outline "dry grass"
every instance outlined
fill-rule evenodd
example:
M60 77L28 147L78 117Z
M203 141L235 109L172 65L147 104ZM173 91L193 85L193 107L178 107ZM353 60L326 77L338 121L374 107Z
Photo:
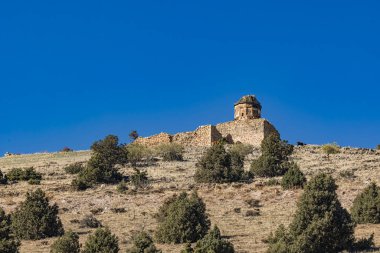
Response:
M203 149L186 149L185 162L161 162L145 168L152 180L150 187L137 193L131 191L125 194L117 193L115 185L105 185L82 192L71 191L69 185L74 176L65 174L63 167L67 164L89 160L90 151L63 153L26 155L0 158L0 168L5 172L14 167L24 167L33 166L45 176L40 186L30 185L24 182L0 187L0 206L8 212L13 211L24 198L26 191L40 187L46 191L51 200L60 206L60 216L66 229L71 229L79 233L82 244L93 229L80 228L78 221L91 212L96 213L94 216L118 235L122 252L131 244L131 237L135 231L142 229L153 232L157 226L153 216L166 198L182 190L190 191L195 188L206 203L208 212L213 224L217 224L223 233L235 246L236 252L265 252L267 246L263 241L280 223L289 224L296 209L297 200L303 190L283 190L278 186L264 186L265 179L257 179L251 184L196 185L192 177L195 171L195 164ZM319 172L331 173L336 179L339 186L338 193L344 207L350 208L355 197L371 180L380 184L380 152L356 149L343 149L341 153L331 156L327 159L318 146L305 146L295 148L294 158L308 178ZM50 245L56 238L37 241L22 241L21 252L49 252ZM377 245L380 246L380 225L360 225L356 232L358 236L367 236L374 232ZM178 253L184 245L161 245L156 245L166 253ZM114 213L113 208L124 208L126 212ZM132 169L127 167L122 169L126 174L132 173ZM259 215L247 216L247 211L253 211ZM259 201L254 206L250 205L253 199ZM248 160L255 158L259 154L255 152ZM245 164L248 169L250 160Z

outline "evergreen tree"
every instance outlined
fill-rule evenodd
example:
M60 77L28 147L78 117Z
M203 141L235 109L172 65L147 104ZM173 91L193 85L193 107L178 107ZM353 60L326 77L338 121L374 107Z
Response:
M59 238L52 244L50 253L78 253L80 252L79 235L71 231L66 232L63 236Z
M265 138L262 142L261 147L262 154L258 159L253 161L251 165L251 170L255 176L270 177L279 176L284 175L287 171L289 167L289 162L288 164L289 157L293 151L293 146L289 144L285 141L281 140L279 134L271 134Z
M303 188L306 182L306 178L299 168L297 164L293 162L292 162L290 163L289 164L289 170L286 172L281 181L281 186L285 189Z
M229 242L223 239L222 239L219 228L215 226L206 236L197 242L195 247L194 249L194 253L234 253L234 249L233 244Z
M16 239L14 237L11 230L11 221L10 216L5 214L4 210L0 208L0 252L5 253L18 253L19 251L18 249L20 245L19 241Z
M135 236L134 235L133 242L133 246L131 249L127 250L127 253L161 253L161 251L156 249L156 248L151 237L145 232L142 231Z
M55 204L51 206L49 205L49 201L45 194L41 189L37 189L36 191L27 193L26 200L20 204L20 205L12 215L11 217L12 223L12 229L14 232L16 237L22 239L33 240L62 235L64 232L60 218L58 216L58 206Z
M353 206L351 210L351 214L355 222L360 223L358 224L365 223L372 223L376 224L380 223L380 188L375 183L371 183L369 186L364 189L362 193L357 196L354 201Z
M95 234L90 235L85 243L84 249L81 253L118 253L119 251L118 238L113 234L111 232L108 228L99 228L93 233Z
M156 237L159 242L166 243L174 243L195 242L204 236L207 232L210 226L210 222L206 214L206 210L204 202L198 196L194 191L189 197L187 193L184 192L177 196L175 195L167 200L165 202L161 207L157 215L157 219L159 224L156 233Z

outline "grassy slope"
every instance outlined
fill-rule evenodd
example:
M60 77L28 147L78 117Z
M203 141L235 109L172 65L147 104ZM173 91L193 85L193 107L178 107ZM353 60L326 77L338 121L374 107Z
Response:
M33 186L26 183L20 183L0 187L0 205L8 212L13 211L19 202L23 201L26 191L40 187L46 191L50 198L60 206L60 216L66 229L71 229L80 233L80 239L82 244L92 229L79 228L78 224L71 222L98 209L102 211L95 216L119 236L122 253L130 244L130 239L134 231L144 228L149 231L154 231L156 224L153 216L166 197L183 190L197 189L199 194L205 201L212 223L218 225L225 236L234 243L237 252L265 252L266 244L262 241L281 223L288 224L296 208L296 202L302 191L298 190L283 191L280 186L264 186L266 179L256 179L254 183L250 184L195 185L192 176L195 170L195 164L203 149L188 149L185 155L186 161L182 162L159 162L152 166L145 168L152 179L151 187L136 194L119 194L116 190L116 186L102 186L82 192L74 192L70 190L70 183L74 176L65 174L62 168L67 164L79 161L89 160L90 152L86 151L66 153L24 155L4 158L0 158L0 168L5 172L14 167L22 167L33 166L45 176L40 186ZM293 156L308 177L312 176L319 172L331 173L337 180L339 187L338 193L344 207L350 208L355 197L371 180L380 184L380 152L356 149L344 149L342 153L332 156L328 161L317 146L297 147ZM21 252L49 252L49 248L55 238L38 241L22 241ZM377 245L380 246L380 225L360 225L356 232L358 236L367 236L374 232ZM166 253L179 252L183 245L157 245ZM260 207L249 207L246 201L252 199L260 200ZM259 209L260 216L246 216L247 211ZM341 175L346 171L352 171L356 178L347 178ZM114 213L111 208L125 208L126 212L122 213ZM257 152L248 159L246 165L248 169L249 161L258 156ZM132 168L122 168L126 174L132 172Z

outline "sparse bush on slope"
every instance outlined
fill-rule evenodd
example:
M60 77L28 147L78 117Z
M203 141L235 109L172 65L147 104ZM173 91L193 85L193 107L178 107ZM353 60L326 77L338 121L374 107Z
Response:
M135 172L130 176L130 180L131 184L136 188L134 189L144 188L148 186L149 185L149 181L148 176L146 171L141 171L137 169L135 169Z
M125 147L127 151L128 155L128 160L134 168L137 164L142 162L143 160L147 161L151 161L153 158L153 151L149 148L144 145L134 143L130 144Z
M324 174L316 175L306 186L305 190L298 204L298 208L294 218L288 229L281 225L273 236L269 240L270 246L268 250L269 253L304 253L318 253L322 252L329 253L335 253L344 250L350 250L360 245L354 241L354 224L349 214L341 205L337 197L336 191L337 187L333 178Z
M71 174L77 174L81 172L83 169L84 171L84 167L83 163L79 162L77 162L66 166L63 168L66 173Z
M306 178L299 168L297 164L293 162L292 162L290 163L289 164L289 168L288 170L283 177L281 181L281 185L283 189L288 189L303 188L306 182Z
M113 135L109 135L102 140L96 142L90 147L93 153L85 169L81 170L77 178L72 183L73 187L79 190L83 190L97 183L116 183L122 181L122 176L118 170L117 165L125 165L127 162L127 150L123 145L119 144L118 137Z
M16 239L15 239L11 230L11 221L10 216L5 214L4 210L0 207L0 252L5 253L18 253L19 251L18 249L20 245L20 242Z
M111 232L108 228L98 228L94 233L90 235L85 243L82 253L118 253L119 251L118 238L113 234Z
M253 146L251 145L240 143L236 143L232 145L229 150L229 153L235 153L237 154L244 159L245 157L253 152Z
M371 183L369 186L364 189L362 193L357 196L354 201L353 206L351 210L351 214L355 222L360 224L364 223L368 223L379 224L380 222L380 188L375 183Z
M133 246L131 249L127 249L126 253L161 253L161 250L159 250L156 248L150 235L143 231L142 231L133 237Z
M205 204L199 196L194 191L189 197L187 193L183 192L179 196L175 195L165 201L165 203L161 206L157 215L158 227L156 233L156 237L159 242L166 243L176 243L195 242L204 236L207 232L210 226L210 222L206 212Z
M330 144L326 144L322 146L322 150L326 155L327 153L327 158L329 159L331 154L335 154L340 153L340 148L336 143L332 143Z
M12 223L12 230L17 238L29 240L33 240L62 235L64 232L60 218L58 216L58 206L55 204L51 206L49 205L49 201L45 194L41 189L37 189L36 191L27 193L25 201L21 203L14 213L11 215Z
M39 181L43 178L42 177L41 173L39 173L32 167L28 167L30 168L12 168L6 175L9 181L28 181L30 180Z
M156 148L157 152L158 155L163 158L164 161L181 161L183 160L184 148L182 145L175 143L165 143L167 144L162 144L160 145Z
M194 177L196 182L201 183L217 183L234 182L242 180L249 178L245 172L244 174L243 164L244 166L244 158L236 152L231 153L227 152L222 144L216 144L207 150L207 152L201 157L196 165L197 169Z
M71 231L68 231L61 237L56 240L51 246L51 248L50 253L78 253L80 252L79 235Z
M222 239L219 228L215 226L206 236L198 241L195 246L193 251L190 250L191 251L189 252L200 253L208 253L212 252L219 253L235 253L233 244L229 242L226 240ZM183 252L189 251L187 247Z
M253 161L251 165L251 170L255 176L268 177L280 176L285 174L289 168L288 160L293 151L293 146L289 144L285 141L281 140L279 134L271 134L265 138L262 142L261 147L262 154L258 159Z

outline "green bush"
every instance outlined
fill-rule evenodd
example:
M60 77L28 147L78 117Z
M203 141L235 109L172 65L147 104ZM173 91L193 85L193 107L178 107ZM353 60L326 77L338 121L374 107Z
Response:
M196 182L201 183L215 183L234 182L246 179L246 175L243 168L244 162L244 158L235 152L231 153L227 152L222 144L216 144L207 150L207 152L201 157L196 165L197 169L194 177Z
M245 158L245 157L253 152L253 146L251 145L240 143L235 143L237 144L233 144L229 150L229 153L235 153L239 155L240 157Z
M281 185L283 189L288 189L303 188L306 182L306 178L299 168L297 164L293 162L291 162L289 166L289 170L286 172L281 181Z
M322 150L326 155L327 153L327 158L329 159L331 154L335 154L340 153L340 148L336 143L332 143L330 144L326 144L322 146Z
M51 246L51 248L50 253L78 253L80 252L79 235L71 231L68 231L61 237L56 240Z
M128 160L131 164L131 165L135 167L139 163L140 163L145 160L147 162L149 162L153 160L153 151L149 148L144 145L133 143L131 144L130 144L125 147L127 151L128 156Z
M193 251L195 253L208 253L212 252L219 253L233 253L235 252L232 243L229 242L221 238L220 230L215 226L206 236L197 242L195 247Z
M4 210L0 207L0 252L7 253L19 253L18 249L20 245L20 242L16 239L15 239L11 230L11 221L10 216L5 214Z
M42 180L42 176L41 173L36 172L34 168L32 167L28 167L30 168L12 168L7 174L7 178L11 181L21 181L38 180Z
M353 203L353 206L351 210L351 214L355 222L360 224L367 223L380 224L380 188L375 183L371 183L370 185L363 190L363 192L356 197Z
M252 162L251 166L251 170L255 176L268 177L282 176L287 172L289 164L288 162L289 158L293 151L293 146L289 144L285 141L281 140L278 134L271 134L262 141L261 148L262 153L260 157Z
M294 253L299 252L318 253L322 252L333 253L352 248L354 244L354 224L349 214L341 205L338 199L336 192L337 187L333 178L324 174L319 174L310 180L310 182L306 185L305 190L299 201L297 210L293 220L290 225L288 231L284 226L280 226L274 235L269 238L270 246L268 252L273 253L285 252Z
M119 251L118 238L113 234L111 232L108 228L98 228L94 233L90 235L85 243L83 252L81 253L118 253Z
M165 143L167 144L162 144L160 145L156 148L158 156L162 157L164 161L181 161L183 160L184 148L182 145L175 143Z
M117 186L117 191L120 193L124 193L128 190L128 186L127 184L124 180L120 182Z
M58 206L55 204L51 206L49 205L49 201L45 194L41 189L37 189L36 191L27 193L25 201L20 204L12 215L12 230L17 238L29 240L33 240L62 235L64 232L60 218L58 216Z
M176 243L195 242L204 236L207 232L210 226L210 222L206 213L206 208L204 203L194 191L189 197L187 193L183 192L179 196L175 195L167 200L165 202L160 208L156 218L159 224L156 233L156 237L159 242L166 243Z
M84 169L80 171L77 178L71 183L74 188L82 190L91 186L97 183L116 183L121 181L123 177L118 170L117 165L124 165L128 162L127 157L127 151L125 147L118 142L118 137L113 135L109 135L102 140L95 142L91 147L92 155L87 165Z
M126 252L129 253L161 253L161 250L157 250L155 246L151 237L146 232L142 231L133 237L133 246L132 248L127 250Z
M30 185L40 185L41 184L41 180L37 179L29 179L28 182Z
M191 245L191 243L187 243L184 249L183 250L182 249L180 253L194 253L194 251Z
M2 173L1 169L0 172L0 185L3 184L7 184L8 183L8 179L6 175Z
M144 188L149 184L149 180L146 171L141 171L137 169L135 169L135 173L130 176L130 180L132 184L135 188L135 189Z
M77 162L66 166L63 168L66 173L71 174L77 174L81 172L84 168L84 167L83 163L79 162Z

